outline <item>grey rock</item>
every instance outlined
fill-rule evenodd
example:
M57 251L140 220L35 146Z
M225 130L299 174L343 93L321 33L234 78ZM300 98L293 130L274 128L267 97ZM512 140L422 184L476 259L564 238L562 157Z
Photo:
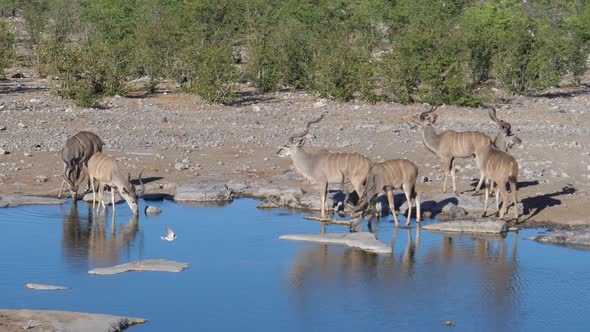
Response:
M29 157L32 156L32 153L29 152L25 152L23 153L25 157Z
M392 250L389 246L377 240L373 234L368 232L359 232L357 233L322 234L302 234L284 235L279 237L280 239L298 241L310 242L328 244L338 244L360 249L369 252L381 254L391 254Z
M7 129L6 126L2 125L1 127L0 125L0 131L5 131Z
M201 202L228 201L233 200L233 193L227 186L225 182L216 180L208 180L185 185L178 187L174 196L174 200L180 202L186 201Z
M40 183L44 183L48 181L48 177L43 175L39 175L34 178L34 181Z
M105 191L103 196L103 200L105 204L106 205L110 205L112 201L112 192L108 191ZM93 201L93 194L94 193L90 192L85 194L82 198L84 202L88 202L92 203ZM117 204L124 201L124 200L119 194L115 194L115 204ZM98 193L96 193L96 198L98 204Z
M577 247L581 248L590 249L590 230L584 229L577 230L562 230L546 234L539 235L534 237L528 238L529 240L533 240L541 243L558 245L563 246Z
M174 166L175 169L179 171L184 170L189 168L189 166L181 162L176 162Z
M145 214L150 215L154 215L159 214L161 213L161 209L157 207L153 206L147 206L145 209Z
M0 149L0 155L10 154L9 153L9 152L1 148Z
M473 196L470 194L455 194L452 193L448 194L443 194L435 196L432 201L438 202L429 210L435 215L438 213L442 212L444 207L449 204L453 204L464 209L469 212L478 212L483 211L483 202L480 196Z
M464 219L469 217L467 211L464 209L453 204L448 204L450 205L446 205L442 212L438 213L436 217L437 219L442 220L459 220Z
M95 314L61 311L33 310L24 309L20 310L0 310L0 316L12 323L11 325L20 326L24 329L32 329L35 327L42 327L41 331L77 331L100 332L108 331L113 332L122 331L131 326L145 323L146 319Z
M29 284L26 284L26 288L37 290L66 290L70 289L67 287L50 285L40 284L27 283Z
M151 260L135 261L110 267L100 268L96 268L88 271L89 274L98 275L110 275L128 272L142 272L146 271L151 272L181 272L190 266L186 263L182 263L161 259Z
M426 230L444 232L476 233L484 233L497 234L505 232L507 231L506 224L504 221L492 219L477 219L473 220L457 220L444 222L423 226L422 229Z
M0 196L0 208L7 207L14 207L26 205L59 205L64 204L67 200L63 200L54 198L43 197L31 196L9 195L11 196Z

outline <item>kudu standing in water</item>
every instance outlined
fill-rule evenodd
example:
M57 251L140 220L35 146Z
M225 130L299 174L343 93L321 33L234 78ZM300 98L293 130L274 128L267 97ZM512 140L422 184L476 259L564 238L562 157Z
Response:
M354 230L360 221L363 215L365 210L373 210L377 214L375 204L379 196L385 192L386 193L390 210L394 218L395 226L398 227L399 223L395 211L393 195L393 189L403 189L408 203L408 214L406 218L406 227L410 224L412 208L414 202L416 205L416 222L419 223L421 215L419 195L415 191L416 182L418 175L418 168L413 162L403 159L398 159L374 163L370 169L361 198L354 210L355 216L351 223L350 230Z
M101 204L106 211L106 207L103 200L105 184L111 187L113 214L115 210L115 204L114 199L116 188L129 206L135 215L139 213L138 200L143 194L145 188L141 179L142 171L139 175L139 181L141 188L138 192L131 181L129 172L126 178L121 174L116 161L113 157L105 155L101 153L95 153L90 159L88 163L88 168L93 194L93 207L96 201L95 181L98 181L99 186L98 188L99 192L97 213L100 209Z
M436 110L437 106L433 106L430 110L420 114L420 119L423 130L423 141L428 150L434 153L441 158L443 165L444 178L442 192L446 192L446 185L449 172L452 177L453 192L456 192L455 163L455 158L466 158L475 156L479 165L481 165L481 153L489 144L498 144L500 149L507 149L522 141L512 134L510 124L504 121L497 119L495 108L490 108L489 115L499 126L499 131L494 140L483 133L476 131L469 131L459 132L451 130L447 130L439 133L434 126L437 116L432 113ZM475 194L479 191L483 178L480 178Z
M307 152L303 147L306 141L306 136L309 132L311 124L316 123L322 120L325 114L323 114L318 119L308 122L304 132L290 137L287 145L280 147L277 154L281 157L291 157L296 172L308 181L314 184L319 184L320 188L320 210L321 218L325 218L325 203L327 194L328 184L333 184L337 183L342 184L347 180L349 180L359 196L362 196L363 190L363 186L372 163L370 159L358 153L343 153L331 152L325 149L314 152ZM346 192L345 205L348 198L348 192Z
M67 139L65 147L61 150L61 157L64 163L63 178L61 188L57 197L61 198L65 183L67 183L73 199L76 199L79 182L81 173L82 173L81 179L83 179L84 175L88 175L88 162L93 154L102 151L103 143L101 139L94 133L85 131L82 131ZM86 190L89 190L90 179L88 178Z

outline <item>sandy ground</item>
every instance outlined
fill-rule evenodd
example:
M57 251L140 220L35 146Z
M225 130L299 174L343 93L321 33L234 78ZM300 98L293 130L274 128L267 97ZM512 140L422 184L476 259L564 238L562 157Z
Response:
M418 187L423 192L439 192L442 186L441 161L424 147L417 115L428 108L424 105L404 105L391 103L335 102L321 99L302 92L288 92L260 95L245 91L241 100L233 105L208 105L196 96L177 93L164 89L153 95L106 98L100 102L105 107L93 109L75 107L72 102L52 95L49 90L50 82L25 73L28 78L11 78L0 82L0 148L9 152L0 156L0 195L17 194L55 196L59 189L63 164L60 158L60 151L68 137L82 130L94 131L105 141L105 152L120 159L120 166L135 177L142 168L150 184L148 191L173 193L176 185L206 179L223 179L266 178L288 171L292 165L290 159L279 158L276 154L279 146L285 144L292 133L302 131L306 122L327 111L326 119L312 127L306 146L311 149L324 147L334 151L362 153L374 160L406 158L418 163L421 175L431 180ZM523 201L527 214L520 219L530 224L590 224L588 200L590 181L590 74L586 74L581 85L571 85L550 89L537 97L517 97L505 104L498 104L498 116L512 124L514 131L524 143L511 151L519 163L519 200ZM492 135L496 128L485 110L443 106L437 111L439 129L478 130ZM479 172L473 159L457 160L459 171L457 181L459 191L473 190Z

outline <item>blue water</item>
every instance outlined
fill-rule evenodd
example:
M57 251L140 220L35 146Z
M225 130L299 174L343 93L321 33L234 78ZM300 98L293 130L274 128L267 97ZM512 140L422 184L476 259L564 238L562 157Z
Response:
M342 246L313 244L278 240L279 235L298 233L320 233L320 224L302 219L307 214L283 210L257 210L255 200L242 199L225 206L188 206L167 202L150 202L164 211L158 216L141 215L135 220L126 205L118 205L113 228L110 207L106 215L96 217L86 203L0 209L0 227L3 235L0 244L0 308L17 309L23 308L77 311L147 318L149 323L133 327L131 331L169 331L190 330L221 331L438 331L450 329L443 322L450 320L455 323L454 331L588 331L590 327L590 252L539 244L524 238L537 234L538 230L527 230L501 237L451 237L414 228L395 230L388 217L379 224L378 239L393 246L392 256L370 254ZM181 273L139 272L107 276L88 275L87 270L136 260L164 258L191 264ZM52 292L25 289L26 282L69 286L72 290ZM179 236L174 243L160 240L168 224ZM347 232L343 226L328 226L326 232Z

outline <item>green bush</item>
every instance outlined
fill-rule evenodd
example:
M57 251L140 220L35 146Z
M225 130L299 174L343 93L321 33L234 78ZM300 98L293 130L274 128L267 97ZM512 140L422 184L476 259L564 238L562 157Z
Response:
M495 85L517 94L533 94L560 82L568 74L577 82L585 70L590 47L590 2L583 1L455 0L357 0L287 0L283 1L263 0L240 1L236 0L100 0L0 0L0 8L15 8L24 16L34 61L40 74L59 78L57 93L87 106L100 96L125 93L128 80L149 76L145 89L153 92L160 79L175 80L188 91L201 95L206 101L227 103L237 97L238 84L247 79L260 93L286 89L302 89L322 96L344 100L358 98L373 102L385 99L407 103L418 102L479 105L479 87ZM237 48L244 57L236 58Z
M12 64L15 56L15 49L14 51L15 43L15 37L13 33L9 28L7 24L3 22L0 22L0 77L4 77L4 71L9 68Z

